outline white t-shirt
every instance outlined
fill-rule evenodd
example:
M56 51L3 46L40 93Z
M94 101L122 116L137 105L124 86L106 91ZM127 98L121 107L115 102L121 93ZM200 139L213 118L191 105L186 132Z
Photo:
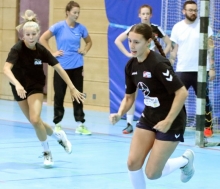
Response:
M177 59L177 63L176 70L177 72L198 71L199 50L200 34L200 21L198 18L197 20L191 24L186 24L184 20L181 21L174 25L173 29L172 30L170 39L178 45ZM212 36L213 34L211 27L208 27L208 37ZM209 70L209 61L207 56L207 70Z

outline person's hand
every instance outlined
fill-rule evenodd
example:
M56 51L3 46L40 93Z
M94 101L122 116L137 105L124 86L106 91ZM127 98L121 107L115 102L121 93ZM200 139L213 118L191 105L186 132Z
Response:
M116 124L121 118L121 116L116 113L112 113L114 114L110 114L109 119L112 125L113 123L113 125Z
M71 88L73 89L70 89L71 97L74 102L75 99L78 103L82 102L83 103L85 99L85 94L80 92L75 88Z
M215 70L214 69L210 69L209 72L209 80L211 81L215 79Z
M132 53L128 53L126 56L129 58L132 58L133 57Z
M26 98L26 93L27 93L21 84L18 84L15 86L18 96L23 99Z
M163 120L159 122L153 127L154 129L163 133L166 133L170 128L172 123L166 120Z
M86 55L87 51L86 50L78 49L78 53L84 55L82 56Z
M63 50L59 50L53 53L51 54L55 57L58 57L63 55Z

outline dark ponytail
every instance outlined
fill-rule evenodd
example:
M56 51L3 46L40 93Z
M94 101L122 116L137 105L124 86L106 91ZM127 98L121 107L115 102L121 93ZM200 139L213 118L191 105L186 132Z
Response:
M166 57L166 56L161 45L158 41L157 38L156 38L154 33L152 31L152 39L154 42L157 48L162 56Z

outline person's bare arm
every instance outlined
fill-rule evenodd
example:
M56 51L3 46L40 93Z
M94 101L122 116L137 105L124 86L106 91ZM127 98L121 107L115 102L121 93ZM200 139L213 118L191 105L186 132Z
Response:
M131 93L133 94L125 94L125 96L122 101L120 105L119 109L117 113L110 114L109 119L110 121L113 125L117 123L125 113L127 113L129 109L130 109L134 102L135 98L135 93Z
M174 42L172 40L171 47L172 51L171 49L169 60L172 66L173 66L174 63L176 58L178 49L178 45Z
M85 39L84 37L84 41L86 45L85 46L83 50L79 49L78 52L83 55L86 55L88 51L89 51L92 46L92 41L90 36L88 35Z
M129 52L128 51L123 44L123 40L124 42L127 38L127 34L125 32L121 33L115 40L115 43L116 45L122 53L126 56L130 58L132 57L132 54Z
M208 56L210 68L209 73L209 80L211 81L215 79L215 73L216 75L215 70L214 60L215 62L214 57L214 43L213 38L211 35L208 39Z
M63 55L63 51L61 50L56 51L54 52L49 45L49 40L52 36L53 38L53 33L49 30L48 30L44 32L40 38L39 41L47 50L51 52L51 53L54 57L61 56Z
M165 55L166 55L170 52L171 48L171 40L170 39L167 35L162 38L164 42L166 45L164 51Z
M173 122L176 118L183 107L183 106L188 95L188 93L187 89L183 86L175 92L175 96L170 110L168 114L165 119L157 123L153 128L161 132L166 133L170 128Z

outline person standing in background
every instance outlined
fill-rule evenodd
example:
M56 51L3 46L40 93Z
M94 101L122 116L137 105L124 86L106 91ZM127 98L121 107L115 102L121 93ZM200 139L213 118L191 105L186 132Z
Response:
M157 25L150 22L150 20L152 16L152 7L149 5L143 5L139 8L138 15L141 20L141 23L144 23L150 25L155 36L162 39L166 45L166 46L164 50L165 56L168 52L169 53L171 46L171 42L169 38L165 33L160 26ZM123 41L127 40L128 34L132 26L122 33L115 39L115 43L116 45L123 54L129 58L133 57L132 56L131 52L128 52L128 51L123 44ZM126 115L127 121L127 127L122 130L124 131L121 131L125 134L128 134L133 132L133 123L135 108L135 101L134 103L129 111L128 111ZM152 41L150 45L150 49L152 50L155 50L155 45L153 41ZM137 97L137 92L136 95Z
M176 73L179 77L188 90L192 86L197 96L197 79L199 56L199 48L200 26L200 21L197 17L198 10L196 2L192 1L186 1L183 6L183 14L185 15L185 19L175 24L172 29L170 38L173 46L170 55L170 61L173 65L177 56L177 60L178 59L176 67ZM215 80L214 52L214 48L212 36L214 34L210 26L208 29L208 39L209 37L208 45L208 49L207 68L207 74L210 81ZM207 137L211 137L213 134L212 116L211 112L212 110L211 103L209 97L209 90L207 84L206 93L206 106L205 113L206 111L205 120L205 124L204 135Z
M92 45L92 41L89 35L87 28L83 25L77 22L80 12L80 5L74 1L70 1L66 6L65 13L66 11L66 19L62 21L58 22L50 27L46 32L44 32L40 38L40 43L50 51L57 59L60 63L63 68L66 72L75 86L80 92L83 92L83 69L84 61L83 57L87 54L90 49ZM55 124L55 129L58 130L62 129L61 124L64 114L65 110L63 105L66 92L66 84L55 70L53 83L54 85L54 117L53 121ZM92 135L85 125L85 115L83 109L83 104L73 100L73 112L75 120L78 125L74 133L86 135ZM48 42L54 35L55 37L58 50L55 52L51 49ZM81 46L81 39L83 39L85 43L85 47L83 49Z

